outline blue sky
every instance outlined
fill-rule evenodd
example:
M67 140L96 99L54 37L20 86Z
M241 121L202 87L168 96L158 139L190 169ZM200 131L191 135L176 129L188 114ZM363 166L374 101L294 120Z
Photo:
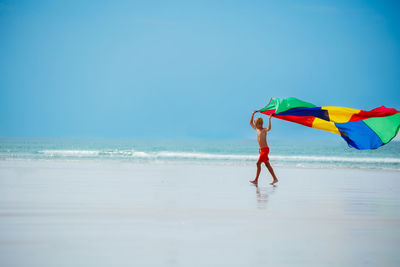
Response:
M331 105L370 109L383 105L400 109L400 49L399 4L387 1L42 1L31 1L0 1L0 136L139 137L178 138L247 138L254 134L248 124L252 110L263 107L271 97L283 97L294 96L318 105ZM299 137L303 136L324 137L331 134L274 119L273 134L278 137Z

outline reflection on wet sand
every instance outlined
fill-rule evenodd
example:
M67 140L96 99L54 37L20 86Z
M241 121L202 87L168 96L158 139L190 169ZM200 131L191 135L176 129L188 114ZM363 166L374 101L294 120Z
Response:
M273 194L277 186L275 185L271 186L273 187L264 187L256 186L257 205L257 208L260 209L266 209L268 200L270 195Z

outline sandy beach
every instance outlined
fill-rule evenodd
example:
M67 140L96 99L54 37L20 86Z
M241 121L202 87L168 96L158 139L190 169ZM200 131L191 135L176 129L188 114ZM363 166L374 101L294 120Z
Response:
M378 170L275 168L280 181L275 188L267 184L271 179L264 168L261 174L259 187L249 184L255 173L255 166L233 166L213 164L145 164L111 161L50 161L2 160L0 164L0 266L234 266L400 266L400 173Z

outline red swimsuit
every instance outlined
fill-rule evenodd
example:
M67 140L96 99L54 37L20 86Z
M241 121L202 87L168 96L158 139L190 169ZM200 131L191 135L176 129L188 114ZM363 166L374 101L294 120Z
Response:
M259 151L260 156L259 157L258 162L263 162L265 163L269 161L269 156L268 158L269 151L269 147L262 147L264 148L260 148Z

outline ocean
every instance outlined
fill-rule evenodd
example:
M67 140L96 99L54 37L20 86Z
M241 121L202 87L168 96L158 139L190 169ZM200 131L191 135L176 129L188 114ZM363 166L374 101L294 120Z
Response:
M84 160L105 161L122 161L144 163L179 163L240 165L255 164L258 157L258 149L256 140L209 140L187 139L176 140L170 139L166 140L160 139L117 139L87 138L58 138L18 137L0 137L0 160L29 160L80 161ZM400 142L394 141L376 150L361 151L348 147L343 140L270 140L270 161L273 166L286 166L312 168L350 168L400 170Z

